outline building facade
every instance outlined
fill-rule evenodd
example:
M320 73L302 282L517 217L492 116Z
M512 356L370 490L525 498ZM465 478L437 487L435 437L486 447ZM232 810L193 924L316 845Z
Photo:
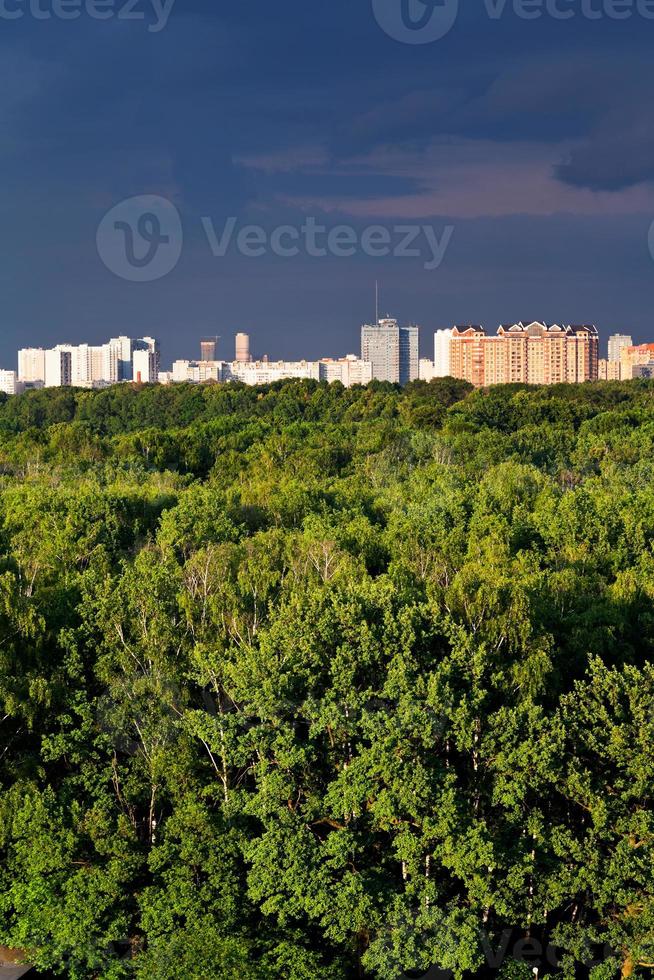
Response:
M361 360L372 364L372 377L377 380L403 385L419 378L419 328L415 326L400 327L397 320L389 318L379 320L376 325L363 324L361 331Z
M431 382L435 377L435 368L434 363L431 359L425 358L421 358L419 361L419 380L427 382Z
M454 326L450 335L450 372L453 376L467 380L477 387L508 383L548 384L580 382L597 379L599 366L599 340L597 330L593 325L559 325L536 321L501 325L495 336L488 336L481 325Z
M132 359L133 381L138 384L158 383L159 363L156 351L146 348L133 351Z
M621 380L621 365L620 361L609 360L600 358L598 368L598 376L599 380L608 381L614 381Z
M20 393L24 390L24 383L20 382L16 371L0 369L0 391L9 395L12 395Z
M634 368L647 364L654 359L654 344L649 344L634 345L629 347L622 347L620 351L620 376L622 380L634 378Z
M435 332L434 339L434 370L433 377L448 377L451 373L451 357L450 340L452 331L447 329L440 329Z
M184 382L195 383L203 383L209 381L220 381L224 380L224 362L216 361L202 361L178 360L173 363L173 369L169 380L176 383Z
M233 362L225 367L225 380L236 380L248 385L262 385L288 379L309 379L320 380L320 367L318 361L252 361L247 363L239 362Z
M341 359L323 358L319 363L319 380L330 383L338 381L346 387L351 387L355 385L367 385L372 379L372 364L360 359L355 355L348 355Z
M484 328L479 325L462 325L453 327L451 332L450 345L450 374L454 377L467 380L477 387L485 385L485 350L484 343L486 339Z
M45 349L41 348L26 348L18 351L18 380L26 382L45 382Z
M237 333L235 339L235 361L242 363L247 363L251 360L250 347L250 339L248 334L244 333Z
M45 387L63 387L72 385L72 347L62 345L45 351Z
M632 337L630 335L614 334L609 337L608 344L608 360L614 362L620 362L621 351L623 348L632 347L633 345Z
M202 339L200 347L201 347L201 361L210 362L215 362L217 357L217 352L218 338L216 337Z

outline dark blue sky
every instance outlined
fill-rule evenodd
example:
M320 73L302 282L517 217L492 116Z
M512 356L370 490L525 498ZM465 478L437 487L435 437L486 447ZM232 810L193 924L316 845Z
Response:
M382 310L423 326L423 351L433 328L459 322L497 323L528 318L596 323L604 337L617 329L653 341L654 262L648 248L648 231L654 218L654 128L651 122L654 22L634 9L622 21L606 15L608 0L584 0L603 15L589 20L578 0L557 0L574 17L523 19L508 0L501 16L491 17L483 0L463 0L452 30L434 43L408 44L389 37L375 17L372 0L238 0L176 0L167 24L159 31L151 0L138 0L133 11L146 19L123 19L125 0L105 1L109 19L96 20L84 4L77 20L37 19L35 12L52 10L52 1L3 0L0 21L0 139L2 147L2 325L0 367L13 366L18 345L102 340L117 333L154 334L162 339L164 364L179 356L194 356L201 334L222 334L227 356L236 330L250 332L255 354L296 357L357 351L360 323L374 314L374 279L382 281ZM367 226L429 225L439 237L447 225L455 229L438 269L424 269L429 257L315 256L242 255L232 246L224 257L213 256L201 220L210 218L218 234L228 217L272 231L281 224L299 228L308 216L329 228L347 224L359 237ZM169 274L150 282L127 281L109 270L98 255L95 232L107 211L128 197L157 194L173 203L181 218L184 240L180 259ZM403 0L374 0L392 19ZM420 0L410 0L413 14L428 13Z

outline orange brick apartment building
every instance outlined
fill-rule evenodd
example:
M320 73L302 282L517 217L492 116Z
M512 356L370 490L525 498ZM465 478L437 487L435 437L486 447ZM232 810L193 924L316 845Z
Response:
M596 327L591 325L569 326L536 322L500 326L495 336L488 336L483 327L474 325L453 327L450 340L450 375L470 381L476 387L503 383L520 382L532 384L574 383L598 379L599 339Z

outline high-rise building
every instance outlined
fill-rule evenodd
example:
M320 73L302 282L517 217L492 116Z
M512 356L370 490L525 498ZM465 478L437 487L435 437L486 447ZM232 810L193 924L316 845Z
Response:
M415 326L400 327L396 319L383 318L375 325L364 324L361 329L361 360L372 363L372 375L374 379L403 385L419 378L419 328Z
M91 346L87 344L81 344L71 348L71 384L76 387L84 387L89 388L106 383L110 380L105 377L105 349L107 345L101 346Z
M395 383L399 383L400 370L399 361L400 356L399 347L399 327L396 320L387 319L378 321L376 325L363 325L361 340L361 359L372 364L373 379Z
M88 344L70 345L58 345L50 351L39 348L25 348L18 351L18 380L31 387L42 385L50 387L65 385L93 388L131 380L133 376L132 353L139 351L153 354L158 376L160 357L159 341L151 337L137 339L121 336L110 340L103 345L93 346ZM145 373L151 378L152 373L148 365ZM140 365L143 374L145 361L141 358ZM69 356L62 359L61 354Z
M203 338L200 345L201 349L201 361L208 361L212 362L216 361L218 338L216 337L212 337L208 338Z
M159 366L156 352L147 348L134 350L132 359L133 381L138 384L156 383L158 380Z
M406 327L400 327L400 384L405 385L419 378L419 326L411 325Z
M462 325L453 327L451 336L450 357L450 374L454 377L461 378L469 381L476 386L483 387L485 376L484 369L485 363L484 352L484 342L486 338L484 328L479 325Z
M55 387L70 386L72 382L72 355L73 347L70 345L58 345L57 347L45 351L45 387Z
M451 347L452 329L440 329L435 332L434 339L434 366L433 377L448 377L451 373Z
M105 351L104 356L105 360L103 380L112 383L132 380L132 357L135 346L135 341L129 337L123 335L111 339L104 345Z
M564 382L573 383L598 379L599 343L597 329L592 325L547 325L541 321L500 325L496 336L487 336L483 327L476 325L453 327L450 345L451 374L469 381L477 387L506 383L551 384Z
M251 360L250 349L250 339L248 334L240 332L236 334L235 343L235 361L242 363L246 363Z
M42 348L26 348L18 351L18 380L28 382L45 382L45 350Z
M609 337L608 344L608 361L620 362L621 350L624 348L632 347L633 345L632 337L630 335L614 334Z
M159 341L152 337L146 336L137 340L133 341L133 353L132 357L133 371L133 380L138 382L134 365L134 354L147 352L152 355L151 368L150 372L151 382L156 382L160 368L161 354ZM145 358L139 358L138 361L142 374L145 363Z

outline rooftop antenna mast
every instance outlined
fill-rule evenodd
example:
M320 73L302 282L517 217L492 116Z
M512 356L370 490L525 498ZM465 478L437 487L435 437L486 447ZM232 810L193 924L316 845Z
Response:
M375 282L375 324L378 325L379 323L379 285L377 279Z

